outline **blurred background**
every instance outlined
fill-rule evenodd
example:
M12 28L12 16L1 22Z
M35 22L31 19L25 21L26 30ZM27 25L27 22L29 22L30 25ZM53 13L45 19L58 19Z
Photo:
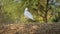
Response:
M60 0L0 0L0 23L6 23L4 24L11 23L27 23L25 22L31 23L29 22L35 23L35 22L38 23L36 22L43 23L56 23L60 22ZM25 18L24 13L24 11L27 6L30 13L31 13L35 21L34 22L32 21L31 20L29 21L29 20Z

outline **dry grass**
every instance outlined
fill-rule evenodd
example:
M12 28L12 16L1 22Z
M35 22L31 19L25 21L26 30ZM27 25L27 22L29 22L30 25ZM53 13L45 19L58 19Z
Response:
M40 23L42 24L33 24L29 23L31 24L12 24L4 25L0 25L0 34L60 34L60 23L52 24L48 24L42 23L44 24Z

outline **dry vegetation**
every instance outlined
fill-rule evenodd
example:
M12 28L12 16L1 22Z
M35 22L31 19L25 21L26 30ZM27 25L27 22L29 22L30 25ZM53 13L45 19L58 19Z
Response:
M60 23L56 24L47 24L43 23L45 24L11 24L5 25L4 24L2 25L1 23L0 28L0 34L60 34Z

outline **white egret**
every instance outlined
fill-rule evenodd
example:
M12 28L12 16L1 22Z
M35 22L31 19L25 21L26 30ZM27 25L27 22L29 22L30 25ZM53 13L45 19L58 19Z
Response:
M32 15L28 10L28 8L25 8L24 13L25 18L29 19L34 20Z

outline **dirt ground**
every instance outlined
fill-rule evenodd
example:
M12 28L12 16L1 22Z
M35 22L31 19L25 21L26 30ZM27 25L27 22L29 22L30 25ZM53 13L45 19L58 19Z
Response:
M8 25L1 24L0 27L0 34L60 34L60 23L56 24L47 24L43 23L45 24L6 24Z

